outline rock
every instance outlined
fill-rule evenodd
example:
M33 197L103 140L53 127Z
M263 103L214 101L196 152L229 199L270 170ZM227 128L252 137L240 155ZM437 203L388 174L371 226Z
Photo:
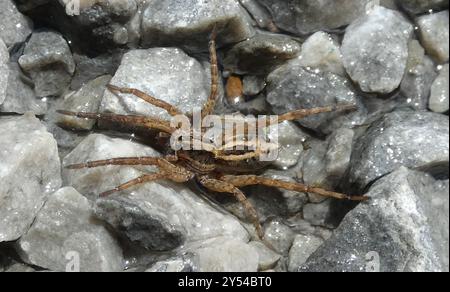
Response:
M8 65L9 57L9 53L5 44L1 38L0 39L0 105L3 103L6 97L6 93L8 84L9 69L7 63Z
M403 9L412 14L419 14L428 12L431 10L439 10L443 9L448 8L448 1L444 0L396 0L397 4L403 8Z
M336 227L333 221L333 209L334 205L332 200L327 199L322 202L318 203L306 204L303 209L303 218L314 226L320 226L328 228L334 228Z
M216 237L189 244L178 251L176 256L156 263L146 272L257 272L260 260L257 249L254 245L244 242L238 239L227 237Z
M387 271L391 272L416 271L448 271L448 199L448 182L436 181L428 175L401 167L396 171L382 178L371 187L368 194L372 200L361 204L348 214L330 239L315 252L301 268L302 271Z
M18 242L19 253L25 262L54 271L67 271L73 269L85 272L115 272L123 270L123 260L122 251L117 242L111 235L104 226L92 219L92 208L88 200L71 187L61 189L49 197L46 203L39 213L30 229ZM79 261L79 268L75 261Z
M47 196L55 191L61 186L60 163L56 142L41 123L32 115L28 114L22 117L0 117L0 137L2 142L0 148L0 178L1 182L0 187L0 237L0 242L16 240L25 233L33 221L37 213L44 203Z
M166 260L160 261L151 266L150 268L145 271L147 272L192 272L194 264L192 263L192 259L193 255L191 254L185 254L183 255L178 257L170 258Z
M265 229L264 239L272 245L276 252L282 255L287 255L295 237L294 233L289 227L282 223L278 220L273 220L268 223Z
M266 86L266 83L264 79L258 76L246 75L243 79L243 91L244 95L251 96L255 96L259 94L263 91Z
M13 46L18 43L24 42L31 33L33 29L33 25L31 21L26 17L19 12L16 6L12 0L3 0L0 5L0 39L3 39L7 47Z
M335 185L335 181L329 180L326 169L327 166L326 161L327 148L328 144L320 140L311 139L307 141L307 148L304 153L303 159L303 163L301 166L300 172L298 175L305 184L308 185L319 186L326 189L333 189ZM322 202L327 198L315 194L309 193L308 196L310 201L314 203L318 203Z
M84 55L76 54L73 55L76 66L76 71L71 83L71 90L78 90L84 85L96 78L106 75L114 75L118 68L123 55L121 52L113 52L110 54L105 54L97 56L92 58Z
M342 128L335 131L328 139L329 140L328 149L325 157L326 159L326 172L329 179L338 182L346 175L348 168L349 168L353 146L353 141L355 133L352 129Z
M28 42L25 48L24 55L20 57L19 62L22 69L31 76L35 84L35 89L36 95L40 97L53 96L57 96L61 95L71 82L71 77L75 70L75 65L71 51L65 39L58 33L48 31L34 33Z
M411 36L413 29L412 25L398 12L381 7L376 7L369 13L359 18L350 25L346 30L341 49L344 65L352 80L357 83L364 92L373 92L385 94L392 92L399 86L405 71L408 55L408 42Z
M69 111L80 112L98 112L101 101L106 88L105 86L109 83L112 77L110 75L106 75L97 78L86 84L78 91L68 95L65 99L61 109ZM89 120L70 117L68 116L58 115L58 125L59 125L65 128L79 130L91 130L97 121L93 120Z
M259 241L253 241L248 244L251 246L257 251L259 260L258 267L258 271L263 271L268 270L274 267L277 263L281 256L269 248L261 242Z
M303 265L314 252L323 244L323 240L315 236L307 235L309 236L298 234L295 238L291 248L289 252L288 271L291 272L297 272L299 267Z
M148 249L155 250L171 250L186 242L191 242L219 236L228 236L239 239L245 239L249 237L246 231L237 220L216 210L196 194L179 184L162 181L142 185L109 197L97 200L95 211L96 216L107 222L123 235L132 241ZM63 173L66 182L90 198L94 200L100 192L107 191L124 182L139 176L144 172L155 171L153 167L111 166L74 171L66 169ZM93 134L89 136L74 149L64 160L64 165L94 160L121 157L150 156L160 156L153 149L122 139L112 139L102 135ZM171 211L167 212L168 207Z
M427 56L425 56L425 51L417 40L412 40L409 45L409 54L406 72L401 84L401 92L407 99L407 104L413 108L419 110L423 110L427 108L431 85L436 76L435 66L432 60Z
M270 133L277 131L278 133L278 142L280 146L278 152L278 156L276 160L273 165L280 169L287 169L297 164L301 155L303 152L303 148L302 143L306 141L307 135L302 132L296 125L291 122L286 121L278 125L269 128Z
M425 171L438 175L448 175L449 154L449 121L448 116L427 112L395 111L378 120L360 137L355 142L355 147L352 156L350 175L350 181L361 190L372 182L402 166Z
M268 77L268 85L266 89L267 100L276 114L283 114L290 111L324 106L343 105L355 105L359 104L356 94L352 90L348 81L344 78L329 72L321 72L320 70L310 71L302 67L299 59L294 59L272 72ZM320 114L298 120L298 123L305 127L327 134L332 132L334 129L347 124L356 124L364 122L359 116L365 109L361 106L359 110L355 113L328 113Z
M195 272L256 272L258 268L259 260L258 252L250 245L242 241L235 238L224 237L220 237L207 240L196 245L199 246L189 248L190 252L194 254L192 259Z
M270 14L261 3L257 0L239 0L240 4L247 10L252 17L258 27L264 29L274 32L278 31L274 24Z
M429 102L429 107L433 112L442 113L449 111L449 64L445 64L441 69L439 75L434 81L431 88L431 92Z
M449 61L449 45L448 41L449 37L449 14L448 10L437 13L423 16L417 18L417 23L419 30L421 41L426 50L428 54L434 57L437 61L441 63L445 63Z
M27 79L16 62L9 62L8 66L9 70L8 84L5 101L0 107L0 112L16 113L23 114L27 112L31 112L36 115L42 115L46 113L48 108L45 99L40 99L36 98L33 88L29 84Z
M175 46L197 51L207 51L208 47L208 40L214 26L217 25L219 46L235 43L242 41L253 36L255 32L250 23L250 18L242 7L235 0L213 0L206 2L202 0L189 0L181 2L177 0L169 0L165 1L153 1L147 4L142 16L142 38L145 46ZM189 42L185 41L189 38Z
M226 54L224 61L224 66L226 70L239 74L246 74L263 75L271 72L273 69L291 59L297 57L300 53L301 47L299 43L287 36L274 34L260 33L253 37L237 44Z
M173 48L156 48L145 50L133 50L125 54L121 64L118 70L110 82L114 85L135 88L178 107L183 112L191 112L196 107L201 108L209 95L210 90L209 75L209 69L204 68L196 59L190 57L179 49ZM122 94L119 99L114 93L106 91L100 109L101 112L109 112L121 114L131 113L151 116L169 119L170 117L165 110L155 107L136 97L131 95Z
M317 32L311 36L302 44L301 53L299 58L301 59L300 64L305 67L309 67L323 71L330 72L338 75L345 76L346 73L343 64L339 44L333 39L331 35L325 32Z
M352 0L346 0L337 2L332 0L320 1L287 1L265 0L260 1L269 10L277 26L282 29L297 34L304 35L313 33L321 30L330 31L347 25L357 18L365 13L365 7L371 1L367 0L360 1Z

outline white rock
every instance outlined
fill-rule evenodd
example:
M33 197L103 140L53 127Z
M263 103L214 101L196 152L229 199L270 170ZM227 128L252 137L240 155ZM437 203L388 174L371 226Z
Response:
M304 235L298 234L295 238L291 248L289 252L288 269L289 272L297 272L299 267L303 265L312 254L322 245L324 241L316 236L308 235Z
M323 32L317 32L311 36L303 43L300 57L301 61L300 62L303 66L321 70L345 76L346 73L343 64L339 44L332 38L330 34Z
M408 54L408 41L413 30L412 25L398 12L381 7L376 7L369 13L361 17L352 23L346 30L341 49L344 65L351 78L366 92L389 93L393 91L399 86L404 74L406 66Z
M191 251L194 255L193 259L194 271L201 272L256 272L258 268L259 258L258 252L250 245L240 240L234 238L221 237L213 239L207 240L203 242L197 247Z
M91 272L110 272L123 270L123 260L122 251L117 242L102 224L92 219L92 209L88 200L71 187L65 187L51 195L42 209L28 232L18 241L19 252L24 261L53 271L74 271Z
M278 220L274 220L269 223L265 230L264 239L273 246L274 249L281 254L287 254L291 246L295 236L294 232L287 226Z
M253 247L254 247L258 254L259 261L258 265L258 269L259 271L263 271L268 270L275 267L275 266L281 257L281 255L280 255L266 246L266 245L259 241L253 241L248 244Z
M448 43L449 35L449 11L447 10L441 12L422 16L417 19L417 23L419 27L421 40L423 45L426 49L427 53L435 57L439 62L444 63L449 61L449 41Z
M438 76L432 84L430 98L429 103L429 107L432 111L440 113L448 112L449 108L449 64L445 64L442 68Z
M7 63L8 65L9 57L9 53L5 44L1 38L0 39L0 105L5 101L8 83L9 69Z
M197 107L201 108L208 96L210 91L209 78L207 71L196 59L190 57L181 50L174 48L155 48L146 50L134 50L125 54L122 60L120 67L111 81L111 84L118 86L135 88L178 107L182 112L192 112L193 108ZM128 113L149 115L168 119L170 117L164 110L151 105L140 99L131 95L121 94L120 98L106 90L100 109L101 112L109 112L123 114Z
M55 191L61 186L60 163L56 142L52 135L48 133L43 125L32 115L28 114L22 117L9 118L4 117L0 118L0 182L0 202L0 242L16 240L26 232L43 204L47 196Z

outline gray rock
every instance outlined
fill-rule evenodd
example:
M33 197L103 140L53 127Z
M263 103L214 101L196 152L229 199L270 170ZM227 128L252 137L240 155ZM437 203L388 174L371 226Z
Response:
M89 82L76 92L74 92L66 97L62 105L61 109L69 111L80 112L98 112L103 95L106 88L105 86L109 83L112 77L110 75L106 75L97 78ZM97 121L93 120L89 120L60 115L58 117L57 124L65 128L79 130L91 130Z
M9 70L8 84L5 101L0 107L0 112L16 113L23 114L30 111L36 115L42 115L46 113L48 108L45 99L40 99L36 97L33 89L27 81L27 79L16 62L9 62L8 66Z
M299 267L303 265L314 252L322 245L324 241L316 236L308 235L304 235L298 234L295 238L291 248L289 252L288 271L291 272L297 272Z
M427 56L425 56L425 51L417 40L412 40L409 44L409 54L406 72L401 84L401 93L406 97L408 105L417 110L423 110L427 108L431 85L436 76L435 66L432 60Z
M429 108L434 112L443 113L449 111L449 64L445 64L441 69L439 75L434 81L431 88L431 92L429 102Z
M307 135L300 130L295 124L291 122L286 121L280 124L269 128L269 133L276 131L278 131L278 141L279 145L278 156L273 165L278 168L285 170L296 165L298 162L303 152L303 148L302 143L307 139Z
M320 70L310 71L302 67L300 59L294 59L272 72L268 77L267 96L267 100L276 114L283 114L287 112L299 109L306 109L323 106L344 105L357 105L359 102L348 81L344 78L329 72L321 72ZM357 112L351 113L328 113L320 114L302 119L297 121L303 126L327 134L332 132L336 128L348 124L362 123L359 117L364 110L362 106Z
M211 239L195 244L187 250L193 254L192 260L195 272L257 272L259 261L259 255L255 248L251 245L245 242L235 238L225 237L220 237Z
M417 23L419 30L421 41L426 50L428 54L434 57L437 61L441 63L445 63L449 61L449 11L447 10L441 12L422 16L417 18Z
M350 175L350 181L358 187L363 188L378 178L387 174L402 166L427 171L437 175L448 175L449 154L449 121L448 116L429 112L397 111L386 115L375 123L360 137L355 142L355 147L352 156Z
M347 215L332 237L314 253L300 270L305 271L442 271L448 271L448 198L448 180L444 182L436 181L428 175L419 172L411 171L403 167L376 182L371 188L368 194L372 200L359 205Z
M126 53L118 70L111 81L112 85L135 88L140 90L174 105L184 112L191 112L196 107L201 108L209 95L210 90L209 77L207 70L196 60L190 57L179 49L173 48L155 48L146 50L134 50ZM134 96L125 94L118 96L106 90L100 109L101 112L109 112L121 114L131 113L134 114L140 114L169 119L170 117L165 110L153 106Z
M166 260L160 261L154 264L148 269L147 268L146 272L192 272L193 270L193 266L192 259L193 255L188 253L177 257L170 258Z
M91 58L87 56L74 53L73 57L76 64L76 71L73 77L71 84L71 90L78 90L84 85L93 80L101 76L108 75L114 75L118 68L123 55L121 52L114 52L110 54L105 54L95 57Z
M327 199L322 202L318 203L306 204L303 209L303 218L314 226L319 226L329 228L335 228L334 221L332 217L334 209L333 201L331 199Z
M5 271L5 272L10 273L25 273L36 272L36 270L35 269L31 267L20 263L16 263L8 267Z
M55 191L61 186L60 163L56 142L41 123L31 113L21 117L0 117L0 137L2 142L0 146L0 178L1 182L0 187L0 237L0 242L16 240L25 233L33 221L37 213L44 203L47 196Z
M408 55L408 41L413 30L412 25L398 12L381 7L376 7L369 13L359 18L348 27L345 34L341 49L344 65L349 75L360 87L365 92L389 93L395 90L399 86L405 71Z
M281 256L274 251L267 247L266 245L259 241L253 241L248 244L251 246L257 251L259 260L258 266L258 270L261 271L269 270L275 266L281 257Z
M277 26L282 29L297 34L305 35L322 30L329 31L345 26L349 24L358 17L364 14L366 5L371 2L368 0L345 0L337 2L332 0L320 1L287 1L265 0L259 0L270 12Z
M240 4L249 12L258 27L261 28L266 29L270 31L274 32L278 31L274 24L270 14L265 7L261 5L261 3L257 0L239 0Z
M66 41L60 34L53 32L39 32L32 35L25 48L24 55L20 57L19 62L22 69L31 76L35 84L35 89L36 95L40 97L53 96L60 96L69 85L73 74L75 70L75 65L71 51Z
M8 84L9 68L8 69L9 54L8 50L5 44L1 38L0 39L0 105L3 103L6 97L6 93Z
M0 39L3 39L8 48L9 47L17 43L24 42L31 33L33 28L33 24L29 19L19 12L16 6L12 0L5 0L0 3Z
M259 94L263 91L266 86L266 83L264 79L258 76L246 75L243 79L243 91L244 95L251 96L255 96Z
M353 129L342 128L335 131L328 139L329 143L327 152L325 157L326 159L326 172L330 180L340 181L344 176L346 174L350 164L353 143L354 133Z
M339 44L334 40L330 34L323 32L317 32L311 36L303 43L300 56L301 60L300 62L302 66L309 67L323 71L334 73L343 76L346 74L343 64Z
M223 235L245 240L249 235L236 219L215 209L200 197L182 185L162 181L144 184L112 196L98 200L95 209L96 216L106 221L131 240L149 249L156 250L170 250L186 242L196 241ZM74 171L66 169L63 173L66 182L90 198L95 199L100 192L112 189L116 186L129 180L141 176L143 172L155 172L154 167L111 166ZM94 160L119 157L160 156L153 149L122 139L112 139L102 135L93 134L89 136L74 149L64 160L64 165ZM171 211L167 212L168 207Z
M114 272L123 270L123 260L122 251L117 242L111 235L104 226L92 219L92 208L88 200L71 187L61 189L49 197L46 203L39 213L30 229L18 242L19 253L25 262L54 271L69 271L73 269L86 272ZM75 262L79 259L79 268ZM74 266L70 266L73 259Z
M447 8L449 3L447 0L396 0L397 4L405 10L410 13L415 14L419 14L428 12L431 10L439 10Z
M218 42L219 46L238 42L244 40L253 36L255 32L250 23L250 18L236 0L212 0L207 2L200 0L188 0L184 1L174 0L168 0L166 1L153 1L148 4L142 16L142 38L145 45L158 46L175 46L182 47L192 50L207 51L208 39L216 23L218 30Z
M288 36L264 33L260 33L253 37L237 44L225 55L224 64L225 69L234 73L243 74L248 74L263 75L271 72L274 68L299 55L301 48L300 44L295 41Z
M280 220L275 219L275 220L270 221L267 225L265 229L264 239L270 244L271 244L275 251L282 255L287 255L295 237L294 232L287 226L279 221Z

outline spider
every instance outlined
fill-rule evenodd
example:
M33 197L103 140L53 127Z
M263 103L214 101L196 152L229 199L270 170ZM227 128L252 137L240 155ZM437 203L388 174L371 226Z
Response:
M234 196L243 206L249 219L254 226L258 237L263 241L264 235L257 212L240 188L253 185L261 185L305 193L313 193L323 196L342 200L361 201L369 199L365 196L352 196L298 183L269 178L254 174L268 166L257 160L259 152L257 147L255 151L228 153L222 149L216 149L212 151L200 150L189 150L172 151L161 157L123 157L104 160L92 161L67 166L68 169L75 169L92 168L113 165L133 165L156 166L159 171L148 173L120 185L111 190L101 193L99 197L104 197L144 183L160 180L168 180L178 183L186 183L193 180L208 190L218 193L224 193ZM148 116L124 115L101 113L74 112L59 110L58 113L79 118L90 119L117 124L124 128L141 128L159 132L162 137L168 138L178 129L171 126L170 121ZM218 99L219 77L218 64L216 50L216 29L214 28L209 43L211 79L211 88L209 96L201 111L202 118L212 114ZM171 116L182 115L192 121L192 115L183 113L173 105L133 88L124 88L108 84L106 88L115 94L130 94L166 111ZM295 120L320 113L353 110L354 105L341 105L298 110L279 115L277 123ZM266 127L272 126L267 123Z

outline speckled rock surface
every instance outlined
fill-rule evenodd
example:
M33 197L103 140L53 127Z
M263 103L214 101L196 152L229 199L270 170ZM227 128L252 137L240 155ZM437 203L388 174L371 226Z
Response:
M0 117L0 137L2 142L0 146L0 178L2 182L0 186L0 221L0 242L16 240L26 232L48 196L61 186L60 163L56 142L37 118L31 114L21 117Z
M449 134L449 121L448 116L426 112L397 111L386 115L371 126L355 143L355 149L352 155L352 164L350 172L350 181L361 188L401 166L428 171L434 174L441 174L448 175L449 160L448 156L449 150L448 138Z
M31 33L33 28L33 24L30 19L25 16L19 12L16 6L12 0L5 0L0 3L0 37L6 44L9 47L18 43L24 42Z
M449 64L445 64L447 65L442 66L440 72L438 76L434 81L432 85L431 90L429 102L429 107L432 111L440 113L448 112L449 108Z
M402 168L381 179L372 186L368 194L372 199L368 202L360 205L349 213L331 238L324 243L308 260L299 270L304 271L434 271L448 271L448 233L441 231L448 227L448 182L437 181L425 174Z
M398 12L381 7L376 7L370 13L359 18L350 25L346 30L341 49L344 65L348 73L355 83L357 83L363 91L368 92L389 93L395 90L399 86L405 71L408 55L408 41L411 36L414 27Z
M49 197L45 204L38 214L30 229L18 242L19 249L22 259L31 264L55 271L71 271L71 268L86 272L92 271L107 272L123 271L123 262L122 251L117 242L114 238L101 223L92 219L91 203L74 189L69 187L61 189ZM76 259L75 267L70 266L73 259Z
M428 53L429 54L437 59L439 62L444 63L449 61L449 45L448 41L449 37L449 14L448 10L441 12L422 16L417 19L417 23L419 27L421 40Z
M9 53L5 44L1 38L0 39L0 105L3 103L6 97L6 93L8 84L9 69L7 63L8 65L9 57Z
M138 89L174 105L184 112L192 112L194 107L201 107L208 97L210 88L207 80L209 80L208 73L209 68L203 67L201 63L190 57L180 49L172 48L156 48L145 50L133 50L124 55L121 65L111 81L113 85ZM100 112L111 112L121 114L143 114L158 117L170 118L170 116L163 109L157 108L134 96L124 94L119 97L106 90L100 108ZM172 85L177 83L177 87Z

